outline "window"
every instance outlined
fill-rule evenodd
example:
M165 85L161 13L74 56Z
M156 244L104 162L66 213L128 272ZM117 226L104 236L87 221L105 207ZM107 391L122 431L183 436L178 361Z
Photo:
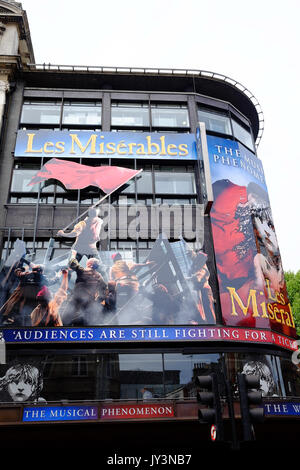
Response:
M215 372L219 369L218 362L219 358L219 354L206 354L208 355L192 354L186 355L179 353L169 353L163 355L164 360L165 382L165 398L182 399L191 397L195 397L197 390L195 382L196 375L207 375L214 371Z
M300 388L299 385L299 374L297 373L297 369L293 364L291 360L272 355L256 354L236 353L233 355L228 355L226 359L229 376L232 382L235 382L237 373L243 373L247 375L255 375L259 377L260 384L260 388L263 397L297 396L299 395ZM237 388L235 384L235 390L237 394Z
M232 135L231 125L229 117L225 114L209 111L202 109L198 109L198 120L205 123L206 129L208 131L212 131L228 135Z
M150 205L154 203L159 204L196 204L196 192L195 171L193 166L180 166L176 167L168 165L164 166L160 165L154 165L152 169L150 165L145 165L143 172L137 177L137 202L143 204Z
M55 204L53 203L62 204L68 201L72 203L76 202L78 193L77 191L66 191L63 185L56 180L52 179L46 180L38 184L30 185L31 180L40 169L37 165L34 169L34 165L27 165L24 163L16 165L13 171L9 203L29 204L36 203L38 199L38 193L40 189L39 203L44 204ZM62 197L58 197L59 193Z
M124 186L124 188L121 192L121 194L129 194L134 195L135 191L135 180L133 177L131 180L127 182Z
M98 201L99 201L102 196L101 195L100 191L97 191L97 188L92 188L90 191L86 188L80 191L80 204L83 205L92 205Z
M151 108L152 124L153 127L160 127L183 128L189 128L189 123L188 110L186 105L166 104L151 104Z
M119 102L113 102L111 109L111 125L114 126L137 127L149 127L149 107L147 103L141 103Z
M88 367L87 360L86 356L76 356L72 357L72 368L71 375L78 376L86 376L88 371Z
M41 127L44 129L50 129L59 130L62 124L65 129L68 126L73 126L78 129L81 125L83 129L99 127L101 126L101 114L102 110L100 101L89 101L85 102L74 100L67 100L62 104L61 100L46 101L38 100L26 100L23 104L21 119L21 128L26 128L28 124L31 129L35 124L35 129Z
M140 353L127 350L103 353L100 349L82 352L79 348L69 352L54 351L50 354L17 348L19 350L7 348L7 364L1 364L1 377L10 376L16 372L15 368L17 364L26 366L28 372L33 366L40 372L39 376L42 380L42 386L39 391L39 396L34 395L31 399L43 398L49 403L64 399L81 401L113 399L120 400L141 400L150 397L149 393L144 395L145 388L152 394L151 398L192 401L196 404L196 376L207 375L214 371L219 379L221 397L225 391L221 376L223 367L220 353L198 353L192 352L188 354L178 351ZM237 353L224 353L225 365L229 379L233 386L232 390L234 398L238 398L236 374L240 372L251 375L258 375L260 379L260 388L264 397L268 400L273 397L299 397L299 375L296 367L289 358L272 355ZM0 393L0 403L15 401L13 395L8 393L7 385L4 380Z
M37 202L38 196L39 186L38 184L30 185L31 180L36 174L39 169L37 165L35 168L24 165L17 164L13 171L9 202L11 203L32 204ZM42 204L50 204L54 203L54 195L56 184L55 180L46 180L40 184L40 197L39 202Z
M131 351L103 353L99 350L82 353L79 349L66 353L56 350L50 355L41 352L29 355L25 350L19 349L18 352L7 351L7 364L1 366L1 377L18 372L14 367L18 364L24 366L29 370L33 367L38 369L39 377L42 381L38 396L31 397L28 401L39 398L43 398L49 403L64 399L72 401L107 400L151 400L167 398L171 400L196 399L196 389L195 376L201 374L218 373L220 369L220 354L192 354L186 355L179 352L164 353L160 352L146 353L135 353ZM0 403L14 401L14 395L9 393L6 386L0 390Z
M195 194L195 177L194 173L190 173L177 170L175 171L155 171L155 190L156 194Z
M65 204L67 205L72 204L77 204L78 200L78 191L76 190L69 190L69 191L64 194L65 195L56 196L56 204Z
M101 125L101 102L83 102L65 101L63 108L63 117L62 122L63 124L82 125Z
M236 138L237 139L242 143L252 150L254 150L253 141L249 127L248 129L247 129L234 120L232 120L233 129L233 133Z
M137 179L137 192L141 194L143 193L146 194L152 194L153 192L152 176L152 172L150 171L142 171Z
M30 186L29 184L31 180L36 174L38 170L38 168L34 169L30 169L22 168L18 169L14 168L11 186L11 191L14 192L22 192L26 193L37 192L37 185L34 185Z
M148 392L147 396L155 398L163 397L163 373L162 354L119 354L118 357L120 380L120 398L127 399L133 398L138 399L142 399L146 388Z
M158 204L178 205L185 205L196 204L197 202L196 198L190 197L191 198L183 197L174 198L167 196L165 197L156 197L155 201L157 205Z
M60 121L61 105L59 101L25 101L23 105L22 113L21 118L21 123L26 124L59 124Z

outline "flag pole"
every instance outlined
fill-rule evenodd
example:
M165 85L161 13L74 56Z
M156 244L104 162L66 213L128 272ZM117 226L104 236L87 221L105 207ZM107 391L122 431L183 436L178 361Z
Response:
M110 193L108 193L95 203L91 206L85 211L76 218L65 227L61 230L64 231L77 221L80 218L89 212L90 209L96 207L114 192L125 184L133 177L135 177L139 175L143 170L144 169L141 169L134 175L130 177L127 181L123 182L117 187L113 189Z

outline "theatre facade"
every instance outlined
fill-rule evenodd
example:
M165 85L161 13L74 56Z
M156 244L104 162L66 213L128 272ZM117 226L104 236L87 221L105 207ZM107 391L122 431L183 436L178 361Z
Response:
M264 399L265 422L257 427L257 440L262 441L265 433L296 422L299 396L299 374L295 357L298 349L296 329L285 281L259 145L263 132L263 114L257 101L249 91L234 80L217 74L192 70L167 70L41 65L35 63L26 13L18 2L0 2L0 18L3 28L0 46L2 86L0 176L0 247L1 251L0 296L1 351L0 366L0 437L10 442L12 434L24 441L58 435L65 442L81 442L85 439L112 447L130 442L142 443L145 436L157 445L190 447L209 443L208 427L198 422L197 377L216 372L224 406L223 412L227 441L238 439L238 430L232 437L232 423L240 420L237 381L237 373L259 375Z

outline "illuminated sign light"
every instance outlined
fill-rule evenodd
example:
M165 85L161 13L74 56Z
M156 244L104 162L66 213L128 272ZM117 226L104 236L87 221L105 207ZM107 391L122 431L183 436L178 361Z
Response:
M42 407L24 407L23 414L23 422L52 421L93 420L98 419L98 406L48 406L44 406Z
M35 131L23 130L18 130L15 151L15 157L64 157L109 158L139 158L191 160L197 160L197 152L195 138L194 134L174 134L123 132L122 133L112 132L74 131L75 132L62 131L40 130Z
M217 435L217 427L216 425L212 425L211 428L211 439L212 441L216 441Z
M175 326L167 326L165 327L90 327L79 327L73 328L69 327L47 328L24 328L12 329L6 328L2 330L6 344L15 343L33 343L96 342L108 343L112 342L116 343L127 342L177 342L184 341L191 342L196 341L207 342L211 341L240 342L264 344L272 344L295 352L298 348L296 341L288 337L268 330L232 327L202 326L193 326L189 327Z

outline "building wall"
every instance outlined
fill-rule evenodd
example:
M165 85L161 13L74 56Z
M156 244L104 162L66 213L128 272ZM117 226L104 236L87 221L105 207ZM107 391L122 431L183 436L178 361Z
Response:
M63 407L102 404L96 422L101 420L108 409L113 420L113 403L130 404L140 413L145 387L150 391L154 403L175 404L173 419L197 420L196 391L196 376L216 372L221 392L226 397L226 376L231 381L235 401L237 397L236 374L242 371L261 375L261 386L266 398L275 396L285 398L296 396L299 388L297 371L290 359L294 341L278 332L274 336L271 330L266 333L263 325L241 324L226 324L220 299L220 279L218 271L210 206L205 210L204 178L205 172L202 160L180 162L159 160L82 158L69 159L75 162L96 167L104 164L142 169L154 179L164 175L164 167L169 166L167 182L175 180L176 168L186 175L194 174L196 191L180 194L180 189L168 192L146 191L139 194L137 181L133 190L118 192L108 199L114 210L123 214L98 246L99 253L110 259L111 254L120 251L126 259L141 262L149 256L157 261L164 251L152 251L156 238L149 237L143 227L150 211L156 208L155 203L170 202L173 207L201 207L201 229L194 238L185 240L188 248L200 248L207 257L206 263L209 273L208 287L212 292L215 317L205 309L205 318L197 317L197 321L191 321L186 308L184 320L173 323L167 315L157 322L152 319L148 322L135 318L132 324L130 315L123 321L115 321L114 315L100 319L95 323L64 324L59 327L34 327L30 324L5 322L2 310L2 332L6 347L0 370L2 412L11 403L20 404L22 417L28 403L50 406L60 403ZM238 146L257 159L250 121L230 102L192 91L183 92L183 83L174 91L167 92L167 83L172 84L172 78L152 79L148 87L135 76L136 90L128 91L127 86L133 88L132 76L128 83L123 76L116 76L111 80L105 76L73 74L68 88L64 73L55 75L45 72L23 72L17 75L7 101L2 143L0 182L1 188L2 282L6 287L11 266L8 262L18 239L25 243L27 254L37 253L30 260L38 264L43 260L51 238L55 241L53 258L61 254L66 256L60 267L66 267L72 242L58 239L57 231L68 225L100 197L101 191L90 188L93 199L87 203L81 200L85 190L77 191L73 197L56 181L50 181L55 187L54 192L43 191L43 183L36 192L20 190L23 171L33 170L30 178L50 159L43 157L17 157L15 153L18 131L36 132L40 129L106 132L117 133L139 131L152 135L157 131L163 131L165 135L196 135L199 120L206 122L207 136ZM112 125L112 118L116 103L143 103L144 107L135 108L143 114L153 104L154 113L158 108L175 104L174 115L186 108L189 125L154 126L153 115L147 114L150 120L137 128L129 121ZM101 124L75 123L67 124L62 121L62 104L71 108L77 101L101 103ZM22 107L37 103L60 103L58 122L35 122L22 118ZM16 397L9 388L9 378L14 375L31 377L33 385L31 395ZM124 235L128 226L127 210L133 218L140 208L147 209L140 221L143 236L136 240ZM180 238L173 232L180 227L176 217L172 223L166 250ZM2 294L2 305L14 291L16 284L11 284ZM116 90L97 87L104 82L115 83ZM13 411L9 418L17 426L23 423L23 418L17 419ZM186 282L183 270L177 273L176 281ZM138 302L130 306L133 313L140 307ZM70 283L69 296L76 290L76 286ZM176 264L175 251L168 260ZM242 127L233 127L234 121ZM128 197L125 205L122 196ZM166 278L172 274L169 268ZM15 176L21 177L16 184ZM191 219L196 220L195 212ZM85 266L85 259L80 263Z

